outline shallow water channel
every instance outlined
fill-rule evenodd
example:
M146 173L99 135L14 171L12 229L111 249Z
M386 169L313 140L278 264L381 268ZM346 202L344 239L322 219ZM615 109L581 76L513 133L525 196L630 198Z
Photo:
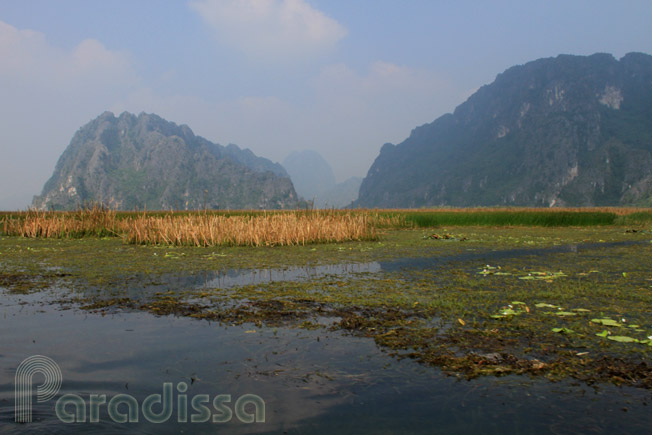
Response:
M649 390L600 384L589 386L571 381L556 382L519 376L485 377L467 381L444 375L437 368L423 366L411 360L391 358L375 345L373 340L324 329L260 328L253 325L226 326L204 320L155 315L137 311L102 315L55 303L63 290L55 288L29 295L13 295L0 289L0 433L132 432L137 433L412 433L649 433L652 397ZM370 273L409 268L434 267L458 260L490 260L496 256L541 255L543 250L523 252L467 253L455 258L397 260L388 262L252 271L213 272L167 281L164 286L187 285L223 288L261 282L311 279L319 276ZM26 358L37 355L47 356L60 369L62 384L50 399L38 402L37 388L46 378L37 370L32 378L31 423L15 423L17 385L24 386L16 377L17 369ZM71 398L85 411L84 422L62 423L77 410ZM592 247L585 246L547 248L567 253ZM136 410L131 422L119 423L133 404ZM257 416L253 398L259 399Z
M304 281L321 278L326 276L353 277L360 274L428 269L433 270L451 263L468 262L474 261L479 264L510 258L529 256L542 256L565 252L582 253L590 250L647 243L638 241L625 241L621 242L575 244L532 249L525 248L477 252L471 251L465 253L449 256L403 258L386 261L380 261L361 263L347 263L309 266L291 266L280 268L256 269L236 269L212 271L189 275L169 275L155 281L163 281L148 284L145 289L139 287L130 291L126 288L125 295L135 299L149 298L152 293L163 291L172 287L189 288L224 289L234 287L288 281Z

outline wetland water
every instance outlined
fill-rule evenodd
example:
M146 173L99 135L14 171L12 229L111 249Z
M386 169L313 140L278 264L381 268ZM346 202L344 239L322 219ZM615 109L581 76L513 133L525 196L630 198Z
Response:
M623 241L623 242L575 244L534 249L517 249L471 252L449 256L403 258L387 261L360 263L349 263L318 266L311 266L265 269L234 269L224 272L207 271L202 274L185 278L195 285L207 288L225 288L274 282L306 280L332 275L345 277L363 273L390 272L402 270L429 269L440 267L452 262L463 262L478 261L483 262L528 256L543 256L558 253L577 253L606 248L647 244L649 242L637 241Z
M248 322L237 326L184 317L158 316L137 310L97 313L80 310L78 306L57 302L69 290L53 287L31 294L13 294L0 287L0 433L64 433L73 432L118 433L216 433L452 433L649 433L652 401L650 390L600 383L592 386L569 379L557 382L524 376L480 377L467 381L443 374L440 369L387 355L371 338L353 335L341 330L257 326ZM209 272L168 278L150 287L159 290L191 287L226 288L253 284L316 279L326 276L348 277L414 269L429 269L455 262L481 263L522 256L585 252L594 248L589 244L525 250L475 251L435 258L406 259L328 266ZM55 397L42 403L33 402L33 423L14 424L15 373L22 360L33 355L46 355L59 365L64 382ZM55 413L55 402L68 393L83 398L89 411L90 395L106 395L106 402L121 394L132 396L141 407L137 423L116 423L103 404L99 409L98 423L62 423ZM179 422L185 408L189 419L200 411L192 406L192 399L204 394L211 399L226 394L232 396L226 407L233 411L236 400L250 393L260 397L265 403L265 422L245 423L233 412L228 422ZM165 383L172 384L172 412L165 424L150 423L143 415L142 405L152 394L162 394ZM208 402L211 415L225 416ZM128 293L142 292L143 285L135 285ZM35 386L43 379L36 374Z
M135 312L101 316L71 309L62 310L43 302L42 297L3 295L0 307L2 347L0 358L0 426L3 433L53 433L80 432L117 433L126 430L137 433L176 433L180 431L196 433L276 433L284 431L291 433L501 433L567 433L588 432L643 433L650 428L650 391L604 385L594 388L570 382L552 383L546 380L520 377L484 378L466 381L443 375L436 369L422 366L410 360L396 360L381 352L371 340L321 330L313 331L278 328L257 329L251 325L227 327L205 321ZM54 402L64 394L75 394L89 401L90 394L105 394L109 400L119 394L129 394L142 403L146 396L161 393L165 382L188 385L186 396L231 394L233 401L245 394L256 394L265 401L265 422L246 424L233 417L229 423L179 423L177 405L166 425L150 423L140 414L139 423L118 424L112 421L104 407L100 408L99 423L71 424L61 423L55 414ZM62 389L52 401L33 404L33 423L14 424L14 373L23 358L37 354L49 356L60 366L63 377ZM196 412L189 406L189 416Z
M164 283L149 286L149 293L162 290L171 286L218 289L225 289L242 286L289 281L303 281L330 276L337 277L351 277L361 274L407 270L434 269L453 262L470 262L474 261L482 263L499 260L529 256L542 256L558 253L578 253L598 249L649 243L640 241L622 241L622 242L574 244L534 249L517 249L470 252L449 256L403 258L387 261L379 261L360 263L349 263L309 266L294 266L279 268L257 269L232 269L224 271L205 271L199 274L187 275L171 275L165 277ZM130 293L131 297L143 297L143 290L137 289L136 294Z

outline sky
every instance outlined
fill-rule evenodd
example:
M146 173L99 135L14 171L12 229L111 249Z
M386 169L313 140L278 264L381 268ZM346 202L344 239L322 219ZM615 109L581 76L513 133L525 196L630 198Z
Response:
M58 159L80 127L107 110L114 112L153 113L178 124L187 124L196 134L221 145L233 143L279 163L293 150L316 149L333 167L338 182L352 176L365 176L384 142L400 143L417 127L449 112L507 68L540 58L564 54L587 55L603 51L619 58L631 51L652 54L652 2L648 0L447 1L433 0L56 0L0 0L0 210L26 209L51 175Z

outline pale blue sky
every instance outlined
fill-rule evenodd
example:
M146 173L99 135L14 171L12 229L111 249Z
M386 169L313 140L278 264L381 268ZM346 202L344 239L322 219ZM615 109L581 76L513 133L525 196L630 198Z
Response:
M220 144L235 143L278 162L294 149L316 149L331 163L338 179L365 175L383 143L403 141L413 128L454 109L477 88L492 81L496 75L512 65L563 53L584 55L607 51L618 58L631 51L652 52L652 1L572 1L304 0L197 0L191 1L125 0L0 0L0 209L25 208L42 187L77 128L106 110L156 113L173 122L188 124L196 133Z

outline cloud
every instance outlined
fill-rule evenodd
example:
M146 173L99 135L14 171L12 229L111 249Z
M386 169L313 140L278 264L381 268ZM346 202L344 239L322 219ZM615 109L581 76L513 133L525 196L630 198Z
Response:
M190 6L212 27L220 41L239 50L252 57L267 60L280 58L286 61L291 58L299 58L309 56L329 50L347 34L347 30L340 24L320 11L313 8L303 0L200 0L191 2Z
M11 79L33 85L37 83L50 85L54 84L75 87L78 79L118 83L122 85L127 81L134 81L136 77L131 62L126 53L110 51L103 46L99 41L92 39L87 39L78 44L73 51L67 52L57 47L50 45L42 33L29 30L20 30L6 23L0 21L0 56L3 60L3 65L0 69L0 77Z
M323 68L321 72L312 82L318 107L322 107L326 116L330 108L330 116L338 118L338 123L345 125L356 120L364 120L371 132L382 132L386 141L397 141L405 138L411 128L423 122L430 122L436 117L452 109L461 102L459 91L451 80L431 70L413 68L388 62L378 61L371 64L364 73L360 73L343 64L331 65Z
M353 175L365 175L383 143L390 141L396 143L403 141L417 125L431 121L453 108L462 101L461 90L435 71L379 61L371 64L363 71L357 71L344 64L329 65L307 83L296 83L302 98L282 96L243 96L224 100L212 101L200 96L161 96L151 89L141 89L112 110L119 112L123 110L154 112L177 123L187 123L195 133L222 144L234 143L251 149L257 154L280 162L294 149L317 149L332 165L337 177L341 180Z
M371 64L361 73L344 64L326 66L313 81L314 101L305 122L312 131L312 137L319 138L315 146L325 150L321 153L332 163L339 179L351 175L365 175L383 143L388 142L398 143L404 140L415 126L432 121L443 114L451 111L462 101L459 88L454 81L433 70L414 68L383 61L378 61Z
M33 194L39 193L59 157L78 128L105 110L156 113L172 122L188 124L196 133L221 144L235 143L251 149L257 154L280 162L291 151L297 149L317 149L332 165L337 177L341 180L352 175L364 175L384 142L400 142L420 123L430 122L462 101L461 91L453 82L434 71L380 61L369 64L364 70L356 70L345 64L327 65L312 79L293 80L291 93L259 92L247 93L251 88L241 89L228 98L212 98L205 93L194 95L178 91L174 85L180 81L173 70L145 82L137 73L129 53L108 49L98 40L86 39L70 50L52 45L42 33L18 29L0 21L0 94L3 98L0 110L0 185L13 187L0 189L0 208L15 208L22 197L26 207ZM270 43L271 49L294 56L325 49L334 44L344 31L339 25L300 1L244 1L236 3L196 2L194 7L232 9L241 14L245 4L251 5L254 23L260 22L281 35L258 45L258 50ZM247 36L248 31L232 24L232 32ZM261 31L247 42L253 44L266 33ZM312 29L310 22L321 23L324 30ZM306 35L314 31L312 40ZM337 31L328 30L332 24Z
M288 136L296 127L297 108L280 98L273 96L246 96L216 101L208 100L199 96L175 95L162 96L150 88L142 88L132 93L124 100L110 107L115 114L124 111L138 113L142 111L155 113L164 118L179 124L188 124L195 134L223 145L234 143L246 148L252 148L258 155L279 160L293 148L283 148L288 145Z
M378 61L369 65L367 73L361 74L344 64L337 64L324 67L321 72L312 82L320 94L328 95L345 93L349 94L353 93L361 97L368 97L387 95L395 93L408 94L419 92L427 95L448 86L448 82L440 77L433 71L417 69L382 61Z
M82 125L105 110L121 95L126 95L141 82L127 53L107 49L99 41L92 39L83 40L71 50L65 50L49 43L44 34L32 30L20 29L0 21L0 93L2 100L0 107L0 151L4 157L0 161L0 186L14 186L11 191L0 189L0 208L9 207L16 208L16 198L23 198L23 207L27 205L33 194L39 193L45 181L50 175L59 156L65 148L74 132Z

